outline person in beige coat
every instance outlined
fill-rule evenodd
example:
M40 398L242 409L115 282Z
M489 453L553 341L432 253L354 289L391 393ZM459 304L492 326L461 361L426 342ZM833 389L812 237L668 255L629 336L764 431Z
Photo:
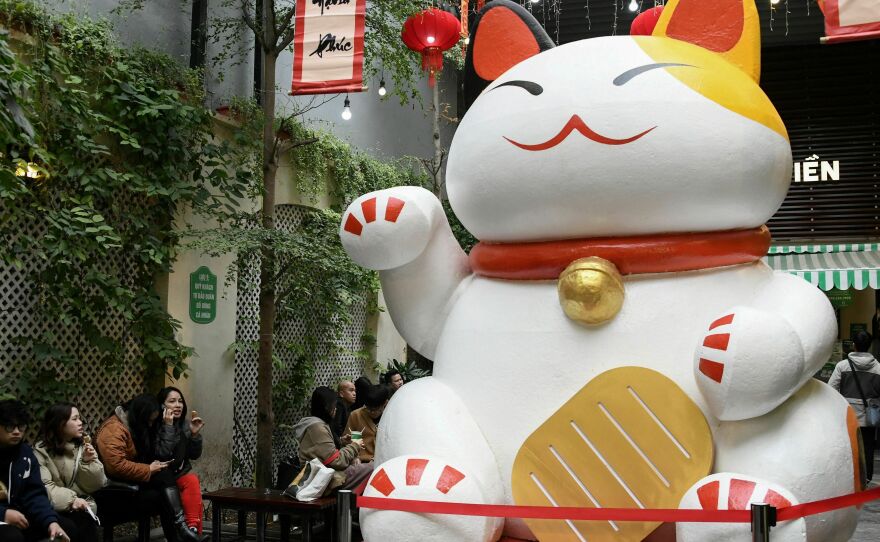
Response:
M336 406L336 392L327 387L321 386L314 390L311 399L310 416L304 417L293 428L294 437L298 444L298 455L303 464L316 458L326 466L336 471L325 494L336 489L351 489L359 495L372 471L372 464L361 463L358 457L361 445L348 439L348 443L343 443L338 435L334 434L331 428Z
M83 434L83 423L77 408L71 404L56 404L49 408L44 417L42 429L42 440L35 446L34 451L40 466L41 477L55 511L75 522L82 540L97 540L97 506L91 494L100 489L107 483L104 468L89 438Z

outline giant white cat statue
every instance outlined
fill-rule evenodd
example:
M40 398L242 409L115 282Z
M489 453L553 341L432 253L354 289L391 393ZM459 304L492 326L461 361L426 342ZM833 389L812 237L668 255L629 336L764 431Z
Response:
M467 92L474 100L453 137L447 169L448 198L461 223L481 241L468 255L457 244L437 197L420 187L397 187L355 199L343 216L340 235L349 256L360 265L378 270L390 315L408 344L435 362L433 376L406 384L393 398L380 421L375 470L364 494L371 496L450 502L595 507L741 509L760 501L782 506L850 493L861 486L856 423L847 404L835 391L810 377L828 360L836 332L834 312L823 294L801 278L774 272L760 261L771 239L764 225L781 203L789 187L792 160L787 131L758 83L760 46L757 11L752 0L670 0L651 36L616 36L584 40L555 47L528 11L508 0L487 3L472 33L466 66ZM687 542L750 541L749 525L685 523L658 528L658 523L517 520L362 509L361 526L366 542L538 540L675 540ZM832 542L849 540L858 517L853 508L783 523L772 531L774 541Z

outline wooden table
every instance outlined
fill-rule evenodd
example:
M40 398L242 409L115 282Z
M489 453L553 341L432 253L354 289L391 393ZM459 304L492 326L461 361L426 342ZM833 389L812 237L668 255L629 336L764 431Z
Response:
M243 540L246 534L246 512L256 512L256 542L265 542L267 515L277 513L280 517L282 542L289 542L290 518L294 516L302 518L302 542L312 542L312 518L324 515L326 527L329 529L332 541L335 522L336 496L318 499L310 502L302 502L286 496L279 490L265 490L253 488L226 488L204 494L203 498L212 502L212 542L221 542L222 509L238 510L238 535Z

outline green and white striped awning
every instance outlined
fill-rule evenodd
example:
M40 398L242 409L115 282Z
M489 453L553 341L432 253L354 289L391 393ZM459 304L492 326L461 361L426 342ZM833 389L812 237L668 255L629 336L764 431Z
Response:
M787 253L773 253L771 248L770 254L762 259L774 270L787 272L801 277L825 291L833 289L847 290L851 288L859 290L867 288L880 289L880 250L876 249L877 245L814 245L813 247L831 247L854 246L876 248L863 248L859 251L846 251L824 250L817 252L806 250L793 250Z
M769 248L768 255L781 254L789 254L794 253L801 254L806 253L810 254L819 253L850 252L873 251L880 251L880 244L874 243L866 244L829 244L807 245L774 245Z

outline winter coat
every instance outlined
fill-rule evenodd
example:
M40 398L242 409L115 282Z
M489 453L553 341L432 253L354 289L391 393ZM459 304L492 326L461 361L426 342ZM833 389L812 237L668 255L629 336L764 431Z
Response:
M359 453L359 458L363 461L372 461L375 453L375 446L377 431L377 425L370 416L365 406L351 412L345 432L345 435L350 435L353 430L362 432L363 446Z
M331 427L334 433L341 436L345 430L350 413L349 405L341 398L338 398L336 404L336 408L332 426Z
M848 360L842 360L836 366L829 380L828 384L842 394L853 408L857 416L860 426L866 427L864 402L863 402ZM856 367L858 382L867 400L880 399L880 364L870 353L853 352L848 357Z
M156 458L162 461L173 460L167 469L177 478L191 471L192 467L190 460L196 460L202 455L203 441L200 434L193 437L190 420L186 419L180 424L161 424L157 431L154 453Z
M7 510L11 508L25 515L29 523L47 530L50 524L58 521L58 516L52 507L40 474L40 466L38 461L29 445L22 443L10 448L0 449L0 467L3 471L0 475L0 479L6 487L6 497L0 504L0 520L5 517Z
M303 464L314 458L318 459L326 466L336 471L329 487L328 491L345 484L346 478L344 470L357 460L358 446L354 444L348 444L340 449L336 448L330 426L320 418L309 416L300 420L293 428L294 436L299 445L298 455Z
M72 442L64 445L64 453L60 455L51 454L41 441L33 448L40 465L41 477L49 496L52 505L56 511L63 512L70 511L74 501L78 497L87 501L93 513L97 513L97 506L94 500L90 495L103 487L107 483L103 465L97 458L88 463L82 462L83 446L75 446Z
M126 412L121 406L116 408L115 413L102 424L98 430L96 438L97 449L103 462L107 476L124 481L139 483L149 482L151 475L149 464L136 462L137 452L132 434L128 425Z

